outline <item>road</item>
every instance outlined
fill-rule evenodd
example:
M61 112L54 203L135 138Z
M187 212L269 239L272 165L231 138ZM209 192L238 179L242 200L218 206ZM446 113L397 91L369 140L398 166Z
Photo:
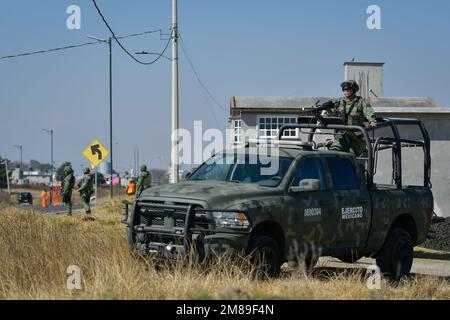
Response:
M450 279L450 253L444 253L440 255L433 254L428 258L423 256L423 254L419 252L418 254L416 251L415 256L420 258L415 258L412 266L411 273L417 275L425 275L442 277ZM329 257L322 257L319 261L318 265L322 267L339 268L356 268L367 269L368 266L372 265L376 265L375 260L368 258L364 258L353 264L344 263L339 260L335 258Z
M28 205L22 205L8 206L2 205L4 206L0 206L0 211L10 208L14 208L31 209L35 212L39 212L43 214L50 215L54 215L63 214L67 212L67 209L63 206L62 205L49 207L45 209L39 206L34 206L32 207ZM83 209L83 205L78 204L74 204L76 205L73 205L73 211Z
M39 207L35 207L34 210L42 212L43 214L50 215L55 215L60 214L67 213L67 209L63 206L54 206L44 209ZM75 204L72 208L73 211L83 209L83 205Z

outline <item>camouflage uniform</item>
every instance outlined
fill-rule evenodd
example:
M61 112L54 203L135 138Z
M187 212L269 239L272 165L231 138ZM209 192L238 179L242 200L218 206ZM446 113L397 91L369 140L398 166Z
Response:
M366 120L370 122L376 122L376 117L375 112L369 102L359 96L355 96L353 100L351 100L346 97L339 100L336 108L330 112L332 116L341 117L346 125L362 126L363 128ZM336 136L330 150L350 152L351 151L357 156L367 157L367 147L361 132L347 132ZM344 88L347 85L351 84L355 94L359 91L359 87L355 81L348 81L340 85Z
M63 202L65 206L67 206L68 210L68 214L71 215L72 213L72 193L75 183L75 178L73 174L74 173L72 168L68 166L64 168L65 177L62 184L62 188Z
M87 168L84 171L84 176L80 184L81 185L79 191L84 204L85 213L90 215L91 211L90 204L90 199L92 195L94 192L94 178L92 174L91 175L90 170L91 169Z
M141 172L138 179L136 193L136 198L139 197L142 192L146 189L151 187L151 175L149 171L148 172L147 167L146 165L142 165L141 168Z

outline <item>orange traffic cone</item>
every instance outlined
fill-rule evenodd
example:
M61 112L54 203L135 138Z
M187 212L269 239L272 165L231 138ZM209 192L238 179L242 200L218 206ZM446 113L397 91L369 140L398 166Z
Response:
M47 198L48 196L46 191L43 191L42 194L42 208L47 208L48 204L48 198Z

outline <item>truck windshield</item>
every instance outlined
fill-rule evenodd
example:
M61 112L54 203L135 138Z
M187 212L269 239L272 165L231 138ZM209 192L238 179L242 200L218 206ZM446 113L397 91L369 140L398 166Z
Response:
M256 184L267 187L277 187L281 182L294 159L287 157L272 157L270 163L266 164L258 163L254 164L248 160L248 157L241 157L234 154L223 154L215 156L206 162L189 177L188 181L204 180L227 181L237 183L252 184Z

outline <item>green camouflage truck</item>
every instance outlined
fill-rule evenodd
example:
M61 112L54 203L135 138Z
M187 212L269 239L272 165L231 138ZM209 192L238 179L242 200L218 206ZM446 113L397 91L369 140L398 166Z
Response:
M197 168L184 182L146 189L130 208L126 206L123 221L127 226L128 239L131 250L139 250L141 254L152 254L164 259L181 259L192 250L201 258L209 258L225 252L237 252L262 257L265 274L276 277L283 262L297 262L301 256L313 266L319 256L332 256L351 263L362 257L374 257L382 272L398 278L409 273L413 262L413 247L426 239L433 212L433 199L430 180L430 144L427 131L420 121L412 119L378 119L378 129L347 126L331 119L314 122L306 117L295 124L280 128L280 139L264 147L264 151L276 165L274 172L262 174L267 165L250 161L253 156L259 157L263 143L250 143L239 151L235 149L217 154ZM315 141L316 136L326 131L317 129L328 129L335 133L350 130L361 132L368 145L368 158L356 158L352 153L331 151ZM419 148L424 154L424 180L421 186L402 185L402 149L411 147ZM384 185L374 183L378 154L382 151L392 153L392 184ZM283 141L283 131L294 128L310 134L307 142ZM417 127L422 136L420 140L408 140L401 137L398 128L402 125Z

